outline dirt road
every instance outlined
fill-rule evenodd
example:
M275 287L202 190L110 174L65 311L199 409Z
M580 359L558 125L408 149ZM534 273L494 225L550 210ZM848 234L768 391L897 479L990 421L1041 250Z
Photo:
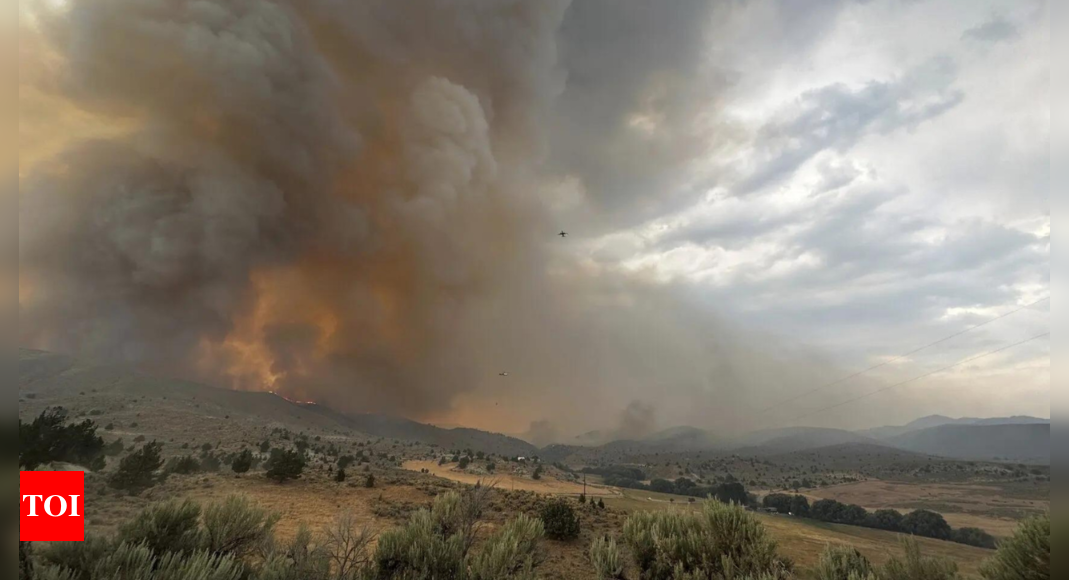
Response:
M494 481L498 488L531 491L544 494L567 495L578 495L583 493L583 483L562 481L548 477L538 480L534 480L529 477L504 473L500 473L492 475L477 474L456 470L454 465L440 465L435 461L408 461L403 464L404 469L415 471L427 470L433 475L446 479L469 484L474 484L481 481L485 484ZM593 497L613 497L620 496L620 492L614 488L610 488L598 485L588 484L586 488L587 495Z

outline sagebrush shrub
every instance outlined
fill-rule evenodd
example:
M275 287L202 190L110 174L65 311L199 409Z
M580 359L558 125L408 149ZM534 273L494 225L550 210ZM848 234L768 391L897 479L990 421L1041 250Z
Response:
M67 569L52 565L45 565L47 566L36 567L31 580L80 580L80 577L72 571Z
M244 565L229 556L220 556L211 554L207 552L198 552L189 556L183 556L176 553L167 554L158 559L151 580L241 580L245 575Z
M180 457L175 457L168 461L164 470L167 473L172 474L187 475L196 473L201 470L200 462L192 456L187 455Z
M495 534L488 539L481 552L471 560L469 576L470 580L482 580L535 579L534 569L537 565L537 547L544 534L542 522L525 515L521 515L506 524Z
M814 572L815 580L862 580L870 578L874 573L874 568L868 559L854 548L847 546L828 547L823 553Z
M330 573L331 569L330 554L324 547L313 545L311 532L302 525L293 539L288 543L280 547L274 547L269 550L269 556L256 580L326 580L331 577ZM347 576L338 576L337 580L348 580Z
M1001 542L996 553L981 569L981 575L988 580L1048 580L1050 576L1050 542L1051 520L1049 514L1025 521L1018 528L1012 537Z
M507 523L486 541L481 551L473 555L472 549L479 526L479 519L485 509L490 488L476 485L462 493L450 492L437 496L430 510L417 511L404 526L382 533L368 570L369 577L379 580L439 579L472 580L534 580L534 569L539 565L537 546L544 533L541 522L525 515Z
M227 554L241 560L270 537L279 517L256 506L247 498L239 496L231 496L221 502L210 504L204 511L203 517L205 545L208 550L215 554Z
M91 578L95 580L99 579L118 580L151 580L155 562L154 556L150 550L144 546L123 543L96 562L92 569Z
M374 565L379 579L405 578L458 578L462 575L465 553L465 540L459 532L449 535L442 534L431 512L420 510L402 527L384 532L380 537L374 557Z
M188 499L181 501L175 500L149 507L141 512L132 520L121 526L118 537L123 542L133 545L143 544L156 554L161 555L172 552L183 554L189 554L199 549L202 543L200 524L201 507Z
M880 569L877 575L880 580L952 580L959 577L957 565L949 560L941 558L923 556L918 543L914 538L906 537L902 542L905 554L904 559L892 558Z
M598 580L622 580L624 567L617 543L614 539L603 537L597 537L592 544L589 553Z
M113 547L112 543L106 539L96 536L87 536L83 542L54 542L50 543L40 551L41 560L50 567L60 570L68 570L72 572L74 578L81 580L90 580L90 576L96 563L112 551ZM42 572L39 568L35 573L35 578L40 576Z
M790 562L778 556L776 544L758 520L739 506L709 500L704 502L699 513L652 512L634 514L624 523L623 538L632 551L644 580L676 580L680 578L723 579L754 577L781 579L789 578L792 567Z

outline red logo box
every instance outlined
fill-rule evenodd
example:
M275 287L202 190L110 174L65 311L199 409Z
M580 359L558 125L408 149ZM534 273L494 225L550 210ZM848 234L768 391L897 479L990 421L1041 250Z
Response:
M84 521L84 473L79 471L63 472L20 472L20 541L84 541L85 530Z

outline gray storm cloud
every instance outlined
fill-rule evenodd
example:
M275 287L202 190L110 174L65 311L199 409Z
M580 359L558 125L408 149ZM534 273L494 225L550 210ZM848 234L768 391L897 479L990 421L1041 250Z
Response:
M22 177L20 223L21 343L137 365L234 388L274 391L356 412L390 412L418 418L443 417L500 430L534 421L541 440L595 426L645 435L657 420L729 428L737 412L782 391L826 378L832 372L820 361L761 352L768 342L730 328L678 291L577 259L555 232L563 226L581 236L583 223L559 224L542 191L569 174L583 181L589 207L610 217L642 204L636 188L613 198L612 189L624 181L655 189L668 182L655 165L676 171L702 149L695 135L671 144L700 101L681 75L699 67L709 4L683 1L656 13L638 3L387 1L315 2L102 0L57 11L48 2L33 5L34 21L22 33L32 89L112 129L91 137L72 139ZM664 130L652 159L633 137L616 137L636 115ZM613 26L631 27L652 53L637 52L601 24L599 9ZM488 413L502 400L507 409L494 419ZM722 82L718 77L700 86L712 91Z

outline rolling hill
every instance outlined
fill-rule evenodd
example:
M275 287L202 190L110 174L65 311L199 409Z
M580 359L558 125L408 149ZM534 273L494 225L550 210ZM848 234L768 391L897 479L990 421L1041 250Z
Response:
M468 449L509 456L539 455L550 461L624 461L630 456L661 453L711 452L766 456L846 445L880 446L957 459L994 460L1047 464L1050 460L1050 421L1031 417L1014 417L983 419L928 416L899 427L884 427L860 432L814 427L796 427L759 431L736 438L720 440L707 430L686 426L669 428L637 440L617 440L595 445L550 445L543 450L519 438L468 428L443 428L399 417L377 414L345 414L320 405L293 402L270 393L233 391L181 380L151 376L122 365L101 365L43 351L21 350L19 364L20 415L25 419L51 405L61 405L83 416L102 416L128 425L149 419L177 430L194 430L209 440L221 440L240 431L249 441L267 425L298 431L355 434L438 446L445 449Z
M946 425L1004 425L1027 424L1049 424L1051 420L1026 416L983 418L966 417L960 418L953 418L940 415L930 415L900 426L883 426L857 432L863 435L883 440L890 439L911 432Z
M982 460L992 460L1046 464L1050 464L1050 424L944 425L909 432L889 439L888 443L898 448L921 453L959 459Z
M758 431L733 440L726 448L740 454L763 455L785 453L848 444L880 444L876 440L854 432L839 429L808 427L791 427L787 428Z
M718 438L709 431L689 426L679 426L654 433L642 439L643 442L654 447L676 451L708 449L715 447Z
M446 449L469 449L510 456L526 456L537 454L537 447L514 437L467 428L446 429L402 418L378 414L344 414L320 405L294 402L268 392L233 391L182 380L154 377L122 365L100 365L53 353L22 349L20 353L19 367L20 419L29 419L50 406L64 406L76 415L99 416L128 425L152 421L160 436L191 430L199 430L203 437L211 441L242 435L248 440L265 425L299 431L360 433L370 438L378 437L436 445Z

